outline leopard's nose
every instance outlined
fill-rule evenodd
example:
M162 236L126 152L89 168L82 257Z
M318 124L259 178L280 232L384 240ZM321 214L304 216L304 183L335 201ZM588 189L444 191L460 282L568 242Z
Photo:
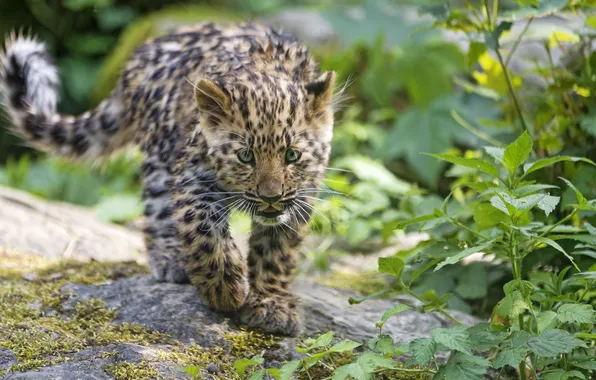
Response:
M276 202L281 199L282 195L281 194L273 196L268 196L260 195L259 193L259 197L264 201L270 204L272 204Z

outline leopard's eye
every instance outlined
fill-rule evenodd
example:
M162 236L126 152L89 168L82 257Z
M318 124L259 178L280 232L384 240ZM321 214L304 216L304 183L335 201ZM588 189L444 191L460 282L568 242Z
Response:
M301 156L301 152L298 151L290 148L286 150L285 157L286 163L291 163L295 162L299 160Z
M238 159L243 163L248 164L250 164L254 162L254 155L252 151L250 150L242 150L244 151L240 151L237 155Z

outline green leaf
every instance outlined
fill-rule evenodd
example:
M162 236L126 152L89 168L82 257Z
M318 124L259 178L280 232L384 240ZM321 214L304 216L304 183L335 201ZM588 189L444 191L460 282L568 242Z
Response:
M398 257L394 256L390 257L382 257L378 259L379 272L392 275L399 279L400 279L405 266L405 262Z
M280 379L280 369L278 368L268 368L266 371L266 373L275 379L278 380ZM290 377L289 379L291 379Z
M479 262L474 262L465 266L464 270L460 274L457 279L458 283L457 287L455 289L455 293L466 299L480 299L486 297L488 285L488 277L485 263Z
M501 196L497 195L496 195L490 198L490 204L497 209L510 216L515 214L516 210L514 206L511 206L509 202L505 202L505 201Z
M523 196L538 192L539 191L550 189L559 188L559 187L553 185L539 184L530 184L532 185L528 185L517 188L516 191L518 195Z
M583 344L582 340L577 339L571 334L564 330L555 329L553 330L548 330L541 334L528 340L527 345L536 355L544 357L554 357L563 353L569 353L574 349Z
M557 12L565 7L570 0L540 0L537 7L523 7L511 10L503 13L503 19L512 21L521 20L525 18L540 18Z
M545 212L546 216L549 216L551 212L553 212L558 204L560 200L560 197L556 196L546 195L537 203L538 208L539 208Z
M415 106L410 107L397 118L394 126L391 130L387 139L386 151L384 156L385 162L392 162L397 158L403 157L411 168L421 181L434 187L444 166L442 162L430 157L421 154L419 152L440 153L445 151L453 146L454 139L459 138L469 140L469 132L459 126L452 116L452 110L458 110L462 108L461 104L455 97L438 99L426 107ZM442 128L436 128L438 124Z
M352 378L356 380L369 380L371 377L370 373L366 372L362 369L358 363L352 363L350 364L344 365L336 369L333 375L332 380L343 380L347 379Z
M63 6L73 11L81 11L87 8L104 8L110 6L113 2L113 0L63 0Z
M431 333L434 341L450 349L465 353L465 354L472 355L471 350L471 344L469 334L466 329L466 327L460 326L448 328L434 328Z
M280 370L279 376L279 380L291 380L294 373L299 367L301 362L300 360L294 360L288 362L281 367Z
M379 161L374 160L369 157L358 155L351 155L339 159L335 161L335 166L342 168L351 170L358 179L377 185L381 189L390 194L397 195L403 194L411 190L412 186L408 183L398 178Z
M504 154L503 158L503 162L506 167L511 174L515 173L516 169L526 161L532 151L533 144L531 138L527 132L524 132L521 136L506 148Z
M465 362L467 362L479 365L479 366L487 368L491 365L490 361L486 359L483 357L473 355L469 355L459 352L458 352L453 356L452 361L460 363Z
M553 240L549 238L544 237L540 237L536 236L535 239L554 248L565 255L578 272L582 272L581 271L571 256L557 243Z
M402 304L398 304L385 311L380 321L376 322L376 327L382 330L382 329L384 325L390 317L391 317L398 314L410 309L410 307L406 305Z
M510 281L503 286L504 293L507 295L511 294L514 291L519 291L524 298L528 298L534 288L532 282L525 280L519 280L515 279Z
M350 221L349 224L347 234L348 241L350 245L355 246L361 243L365 240L370 237L373 232L372 226L365 219L357 218Z
M540 1L541 0L514 0L518 5L525 6L530 6L534 7L538 5Z
M499 173L498 168L491 163L481 159L473 158L468 158L447 154L427 154L427 155L458 165L475 169L481 172L489 174L496 177Z
M495 226L502 222L505 222L509 220L509 217L506 213L489 203L478 203L474 208L474 220L477 225L479 230L484 230Z
M480 57L487 51L486 45L483 43L475 41L471 41L468 51L466 59L466 64L467 68L471 71L474 67L478 61Z
M195 365L190 365L192 366L187 366L183 368L184 373L185 373L191 376L192 377L196 377L200 375L201 374L200 369L200 367Z
M264 379L264 378L266 371L265 369L259 369L259 370L253 373L249 378L249 380L260 380Z
M392 358L388 358L374 353L369 351L366 351L359 356L357 360L358 364L366 371L370 373L379 368L392 368L396 366L396 362Z
M581 129L588 133L592 136L596 137L596 112L592 111L586 115L582 115L580 118L580 125ZM593 20L596 20L596 17L592 16Z
M496 306L496 311L499 316L508 318L511 320L515 319L518 316L525 310L529 310L530 306L526 302L520 291L516 290L510 294L506 295Z
M521 362L525 359L528 349L525 347L519 347L517 348L507 349L500 352L495 359L492 364L494 368L501 368L505 366L509 366L517 368Z
M418 365L423 366L427 365L433 358L437 348L436 344L434 340L430 338L418 338L409 343L409 350L412 354L413 359L414 363Z
M505 335L502 332L490 330L490 323L480 323L467 329L470 336L470 340L473 348L475 350L485 351L498 346L503 340Z
M586 158L579 157L565 156L557 156L541 159L532 163L525 164L524 167L525 176L533 172L552 165L558 162L564 161L579 162L579 161L588 163L592 165L596 166L596 165L593 161Z
M331 352L342 352L351 351L360 346L362 345L360 344L350 340L344 340L339 342L332 346L329 350Z
M571 362L570 364L579 368L580 368L593 371L596 370L596 360L588 360L590 361L585 361Z
M562 177L558 177L563 181L575 192L577 199L578 203L580 206L586 204L587 200L575 186L568 180Z
M530 333L526 331L522 330L520 331L514 331L511 335L509 339L510 344L511 344L509 348L514 348L512 349L523 347L527 345L527 342L531 337Z
M549 237L553 240L562 240L566 239L578 241L589 245L592 246L596 247L596 235L582 234L578 235L552 235Z
M571 323L577 325L584 323L594 324L596 316L596 313L590 304L562 304L557 311L557 318L560 322L565 323Z
M394 355L396 351L396 348L392 337L385 334L381 334L376 337L370 340L369 347L373 350L383 355Z
M443 96L451 95L453 91L452 75L465 70L465 58L458 46L452 43L438 42L421 43L407 47L408 54L401 55L395 62L395 75L397 80L405 85L407 89L413 104L425 107Z
M429 214L427 215L422 215L397 224L396 229L403 229L407 226L413 224L424 223L438 218L437 215L433 214Z
M367 351L360 355L355 362L340 367L336 369L331 380L344 380L350 378L358 380L370 380L373 372L378 368L393 368L396 364L392 359Z
M483 380L486 372L486 368L476 364L469 362L462 361L462 362L447 363L445 366L440 368L439 372L435 375L434 379L457 380Z
M457 263L462 259L475 253L481 252L495 243L496 239L494 239L480 245L466 249L458 254L450 257L438 264L434 271L436 271L447 265L451 265Z
M556 321L557 313L551 310L547 310L540 313L537 318L537 322L538 332L541 333L548 329L552 329L556 327Z
M247 367L255 366L260 365L262 364L264 360L261 356L257 355L256 355L249 359L237 359L234 363L234 367L239 376L243 376L245 373Z
M485 43L487 47L492 50L496 50L500 47L499 39L503 32L510 30L512 26L512 22L500 22L497 26L491 33L485 33Z
M334 331L330 331L318 337L314 342L309 348L309 349L316 348L325 347L329 345L332 341L334 336Z
M496 160L499 162L503 162L504 155L505 153L505 149L496 147L490 147L486 146L488 147L484 147L484 150Z

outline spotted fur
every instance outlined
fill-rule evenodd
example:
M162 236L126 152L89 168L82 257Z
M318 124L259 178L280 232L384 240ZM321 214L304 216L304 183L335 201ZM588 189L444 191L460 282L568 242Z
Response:
M205 24L154 39L137 49L124 68L117 89L95 109L77 117L59 115L56 111L58 76L43 44L34 39L12 36L1 59L0 84L4 90L7 108L17 131L38 148L73 157L98 157L130 142L137 143L144 155L142 173L147 224L145 231L146 243L154 276L159 280L182 283L190 280L205 301L216 310L236 312L241 322L273 332L294 335L300 331L300 317L297 300L292 296L290 286L300 244L306 231L313 203L329 157L333 123L332 98L335 76L333 72L321 73L306 48L287 34L257 25L245 24L227 27ZM230 235L228 217L233 208L252 214L253 222L248 255L241 252Z

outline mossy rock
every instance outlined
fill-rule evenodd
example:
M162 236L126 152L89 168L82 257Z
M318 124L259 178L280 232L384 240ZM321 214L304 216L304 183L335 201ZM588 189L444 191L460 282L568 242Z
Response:
M338 337L346 337L364 343L376 333L374 323L393 302L389 300L370 300L364 305L348 306L347 299L355 293L332 289L308 280L296 283L296 291L303 301L305 319L305 334L299 338L284 338L246 329L227 318L208 309L200 300L191 286L155 282L148 274L148 267L134 263L59 260L27 255L20 252L0 250L0 351L14 358L9 365L0 366L0 376L6 374L18 379L47 379L60 377L66 380L80 378L119 379L168 379L191 378L182 371L189 366L214 379L239 379L234 366L235 359L262 355L267 366L276 366L300 356L293 348L304 344L304 339L333 329ZM384 331L393 335L397 341L403 342L429 333L432 328L446 326L448 322L412 311L403 313L387 322ZM318 365L308 370L312 378L323 378L331 375L328 367ZM382 375L387 379L421 379L421 375L387 372ZM336 365L349 362L355 357L351 354L335 354ZM303 372L298 379L308 379ZM207 368L217 371L208 373Z
M121 70L125 63L131 56L136 48L142 45L147 40L165 34L171 29L203 22L214 22L225 23L242 21L244 17L237 13L219 8L202 5L175 5L150 14L143 17L131 25L123 32L111 54L107 57L98 74L97 84L94 90L92 98L94 103L98 103L107 96L117 83Z
M370 299L361 304L349 305L348 298L358 296L357 292L341 289L347 287L368 293L375 291L380 285L379 279L365 274L358 280L353 276L330 278L327 286L311 279L295 280L294 292L301 300L304 319L304 335L299 338L278 337L247 329L235 323L233 314L226 316L212 311L200 300L193 286L155 282L146 266L133 262L75 261L29 254L0 245L0 377L7 375L12 379L126 379L162 378L169 379L191 378L181 369L193 365L204 378L237 379L234 363L236 359L262 355L268 368L301 357L294 347L305 343L303 339L333 330L338 339L344 337L365 344L379 332L374 323L397 302L412 303L412 299ZM7 210L19 199L23 205L36 205L18 209L22 220L38 219L39 224L30 224L26 235L37 236L35 229L42 228L59 217L61 226L73 230L75 226L84 225L89 234L81 236L111 236L97 231L116 232L100 222L93 222L71 206L37 200L33 203L16 190L0 197L0 209ZM397 343L405 343L420 337L429 336L432 329L452 325L449 321L439 315L420 314L411 310L393 317L384 325L383 332L392 336ZM121 228L117 230L124 247L108 248L103 257L117 258L138 239L137 232ZM23 228L1 228L0 244L11 244L23 238ZM67 256L80 258L93 257L94 244L64 244L73 247ZM312 367L313 379L329 376L329 368ZM465 323L477 322L471 317L454 311L457 318ZM382 373L385 378L412 378L396 373ZM333 359L340 363L349 361L350 357L337 356Z

